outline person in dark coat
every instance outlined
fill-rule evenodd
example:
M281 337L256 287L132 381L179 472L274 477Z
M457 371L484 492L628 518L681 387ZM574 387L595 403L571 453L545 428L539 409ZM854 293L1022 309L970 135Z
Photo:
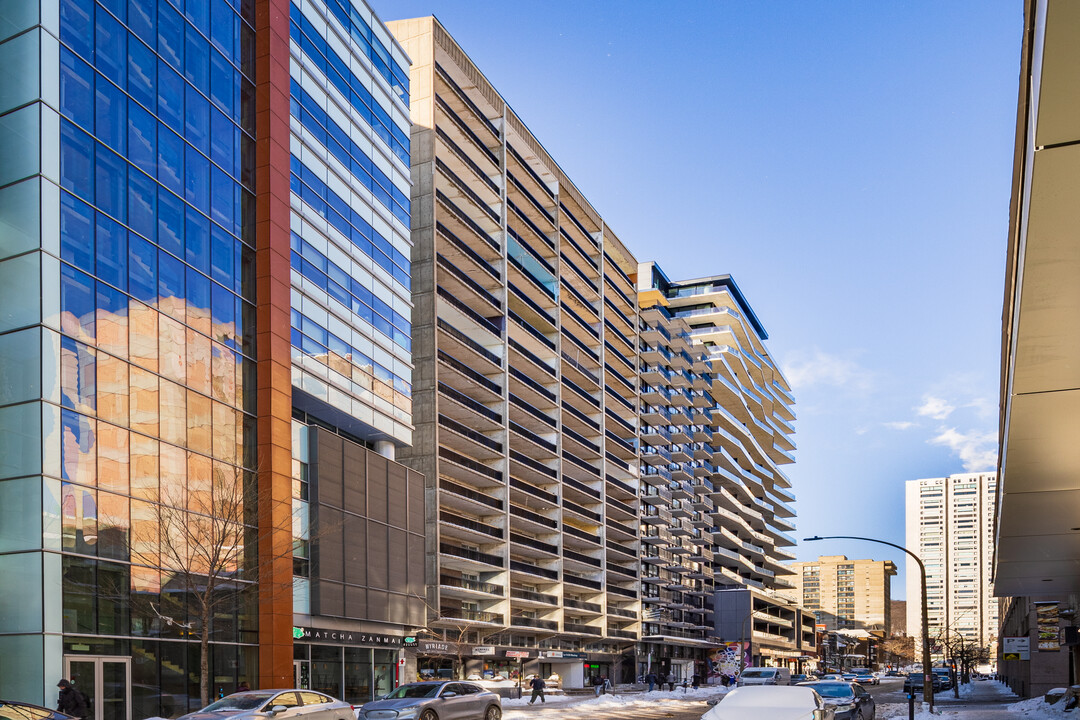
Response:
M695 690L699 689L701 682L701 676L697 673L693 673L691 683L693 689Z
M85 720L89 717L89 705L87 697L81 691L76 688L66 679L61 679L56 686L60 688L58 699L57 710L73 717Z
M532 690L531 698L529 704L533 704L538 697L542 703L546 703L544 695L545 681L538 674L529 683Z
M653 691L656 683L657 678L655 673L650 672L646 675L645 679L648 684L648 691L651 692Z

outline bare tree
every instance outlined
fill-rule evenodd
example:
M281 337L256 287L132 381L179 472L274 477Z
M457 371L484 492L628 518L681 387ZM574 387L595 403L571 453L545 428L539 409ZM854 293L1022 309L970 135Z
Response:
M211 689L209 670L209 644L212 620L217 610L235 601L241 592L254 590L255 572L245 576L245 563L252 568L245 555L245 545L252 531L245 525L246 501L244 471L216 463L205 473L188 473L187 484L163 484L148 517L133 518L132 527L131 558L134 563L158 567L173 576L161 585L162 595L167 589L181 594L185 601L194 604L194 618L186 621L176 617L150 602L152 610L165 624L184 628L185 634L198 637L200 645L200 698L203 706L209 704Z
M915 645L914 638L907 636L893 636L888 638L882 643L881 647L883 651L890 660L889 664L902 666L913 663L915 658Z

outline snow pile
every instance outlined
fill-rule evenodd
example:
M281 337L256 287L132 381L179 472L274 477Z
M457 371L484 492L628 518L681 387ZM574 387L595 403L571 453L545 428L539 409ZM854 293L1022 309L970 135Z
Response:
M531 689L522 688L523 694L521 698L508 699L503 697L501 704L503 708L512 707L519 707L524 705L528 705L531 697ZM573 699L573 697L562 693L554 694L549 694L545 690L545 702L542 704L553 703L564 703ZM541 700L537 697L536 704L541 704Z
M573 699L573 706L595 710L598 717L604 717L604 710L656 710L658 706L665 705L674 710L701 709L701 703L709 699L722 697L727 689L720 687L703 687L698 690L659 691L639 693L609 694L596 697L580 695L560 698L560 702ZM521 700L503 700L504 720L520 720L531 716L521 710L513 710L528 703L528 696Z
M1065 702L1062 700L1053 705L1048 705L1042 697L1037 697L1010 704L1008 708L1011 717L1024 718L1031 720L1055 720L1059 718L1070 718L1076 716L1076 711L1064 712Z

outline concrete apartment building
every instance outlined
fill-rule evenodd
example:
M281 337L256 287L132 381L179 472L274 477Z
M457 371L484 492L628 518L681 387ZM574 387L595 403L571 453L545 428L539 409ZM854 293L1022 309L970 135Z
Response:
M1075 361L1080 345L1080 331L1073 320L1080 306L1075 277L1080 267L1080 247L1074 231L1080 210L1074 200L1080 187L1080 132L1075 111L1080 98L1076 69L1080 56L1080 6L1062 0L1026 1L1022 48L1002 330L999 473L1001 484L994 527L994 592L1002 598L1001 637L1028 638L1029 656L1001 661L997 669L1012 689L1024 697L1080 682L1080 645L1077 640L1080 582L1075 560L1080 556L1080 479L1080 450L1075 430L1080 411L1080 369Z
M991 584L992 556L992 522L997 490L997 475L993 473L966 473L940 478L912 480L905 483L906 546L918 554L926 566L929 634L933 646L940 647L961 637L967 641L992 650L996 647L998 611ZM907 628L921 628L920 573L914 562L909 559L906 570ZM915 631L917 654L921 651L920 635ZM942 649L934 652L938 658Z
M620 682L635 677L636 644L640 636L637 471L637 310L633 279L638 263L438 21L426 17L387 24L412 58L413 299L415 429L413 447L400 453L401 460L425 476L428 502L427 569L429 626L443 642L418 645L420 673L445 674L460 656L469 672L510 673L523 658L525 671L558 672L568 687L582 686L588 674L607 675Z
M210 672L215 688L304 686L362 703L389 687L406 630L423 620L423 484L418 474L393 461L394 448L411 442L411 408L408 58L362 0L145 3L35 0L5 7L0 52L11 71L1 80L0 133L6 153L0 168L0 491L5 510L0 525L0 655L20 660L0 673L0 696L53 705L58 677L69 677L92 698L93 720L127 720L176 715L199 706L199 635L210 633ZM190 528L206 528L208 516L228 519L230 560L217 569L226 580L208 627L195 609L205 567L177 561L163 517Z
M819 556L817 560L791 563L788 567L794 572L793 581L796 595L804 609L815 614L817 625L824 625L826 630L856 629L888 632L893 625L891 597L891 579L898 572L893 561L879 561L867 559L849 560L845 555L834 556Z
M656 263L641 263L637 272L641 325L641 454L643 639L662 672L673 670L679 677L705 671L702 661L717 636L729 642L750 642L749 656L757 662L782 663L813 651L813 623L781 591L790 591L787 547L794 545L790 485L779 466L791 462L792 396L764 346L767 335L732 278L725 275L678 282L670 281Z

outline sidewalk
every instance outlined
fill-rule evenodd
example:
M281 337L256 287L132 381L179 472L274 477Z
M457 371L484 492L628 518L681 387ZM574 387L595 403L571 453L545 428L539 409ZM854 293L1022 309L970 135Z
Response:
M636 707L647 707L654 708L661 703L678 702L700 703L715 697L720 698L727 689L720 686L704 686L697 690L689 689L685 692L680 688L673 692L656 690L649 692L642 689L629 689L596 697L593 693L548 695L544 704L539 701L532 705L528 705L530 696L527 692L521 699L502 700L504 714L513 709L515 718L520 713L540 712L545 706L552 705L565 708L581 706L598 709L630 709Z
M1011 720L1019 718L1026 720L1063 720L1080 717L1080 711L1065 712L1063 702L1051 707L1040 697L1022 700L1001 683L990 681L978 681L962 687L960 699L953 698L952 691L937 694L935 702L935 713L931 715L920 709L920 704L916 705L916 720L933 720L940 718L947 720ZM878 720L907 720L908 706L899 704L884 704L879 707Z

